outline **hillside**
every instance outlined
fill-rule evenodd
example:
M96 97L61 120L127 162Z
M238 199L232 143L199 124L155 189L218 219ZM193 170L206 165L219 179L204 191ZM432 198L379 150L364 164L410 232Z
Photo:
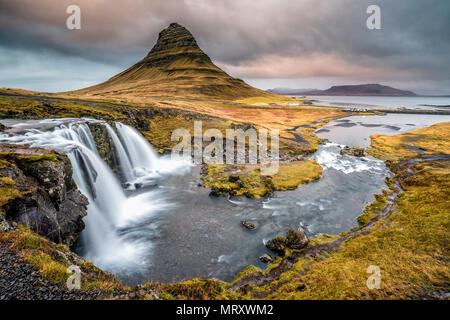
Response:
M416 96L415 92L397 89L392 87L378 84L365 84L361 85L351 85L333 86L326 90L322 90L302 91L301 95L313 95L350 96Z
M91 95L105 95L139 97L173 97L219 99L232 100L257 96L276 97L278 96L250 86L241 80L230 76L214 64L209 57L201 50L192 34L184 27L176 23L173 23L159 33L158 40L147 56L128 69L116 75L103 83L77 91L77 93Z

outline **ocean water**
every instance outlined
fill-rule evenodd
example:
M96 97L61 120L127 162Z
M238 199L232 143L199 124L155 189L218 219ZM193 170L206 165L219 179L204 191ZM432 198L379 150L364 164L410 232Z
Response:
M360 107L372 109L376 108L399 109L401 108L427 110L450 110L450 107L443 107L446 106L450 106L450 97L390 97L368 96L305 96L316 101L313 102L314 105L323 106L325 105L349 107Z

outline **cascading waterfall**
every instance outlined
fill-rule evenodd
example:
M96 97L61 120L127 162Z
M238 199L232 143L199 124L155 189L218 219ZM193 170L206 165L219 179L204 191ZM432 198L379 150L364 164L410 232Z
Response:
M115 271L121 270L125 267L129 269L131 265L146 265L148 242L145 247L136 238L123 230L127 228L129 223L152 216L159 210L167 208L168 204L164 202L164 198L155 190L127 197L118 178L100 156L88 123L100 121L88 119L63 119L52 122L54 126L48 131L48 121L43 120L41 124L45 123L44 128L39 129L39 124L31 128L25 128L17 134L0 135L0 142L4 142L29 145L33 147L38 147L54 149L67 154L72 164L73 170L73 177L79 189L89 199L88 214L84 220L86 226L80 238L83 242L84 256L106 270ZM153 180L160 173L176 173L182 168L189 168L186 162L177 162L167 158L159 159L151 146L139 132L133 128L119 123L115 124L118 134L108 123L103 123L107 130L109 138L118 159L118 166L122 176L129 185L138 184L145 187L146 183ZM19 129L23 127L23 122L12 126Z
M109 124L105 124L106 127L109 135L112 140L113 144L117 151L117 153L119 160L119 165L121 172L123 176L126 180L127 182L131 181L135 179L135 174L134 176L133 169L132 164L131 164L129 155L126 152L119 138L115 132L111 127Z

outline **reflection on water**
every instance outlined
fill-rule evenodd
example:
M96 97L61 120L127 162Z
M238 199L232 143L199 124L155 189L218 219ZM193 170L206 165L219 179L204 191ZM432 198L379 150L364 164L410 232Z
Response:
M373 96L308 96L306 97L314 100L313 104L321 106L335 106L352 107L374 109L399 109L403 108L421 110L448 110L448 106L450 106L450 97L405 97Z
M370 146L370 136L374 134L393 135L429 126L439 122L445 122L450 121L450 115L433 115L411 114L386 114L388 115L366 116L353 116L348 118L332 121L315 132L320 138L329 140L336 143L351 146L367 147Z

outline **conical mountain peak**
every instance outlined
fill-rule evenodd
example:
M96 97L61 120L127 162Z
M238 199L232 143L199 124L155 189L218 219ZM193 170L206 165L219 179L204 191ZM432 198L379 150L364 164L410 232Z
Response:
M193 48L200 49L197 44L193 35L189 31L189 30L175 22L170 24L170 25L159 33L158 40L153 48L149 53L157 52L174 48L178 48L189 47Z
M230 76L214 64L208 56L201 50L192 34L189 30L177 23L172 23L160 32L156 43L146 57L128 69L118 74L107 81L95 86L80 90L81 92L96 95L105 95L143 97L183 97L231 100L244 97L255 96L265 96L273 94L249 86L241 80Z

